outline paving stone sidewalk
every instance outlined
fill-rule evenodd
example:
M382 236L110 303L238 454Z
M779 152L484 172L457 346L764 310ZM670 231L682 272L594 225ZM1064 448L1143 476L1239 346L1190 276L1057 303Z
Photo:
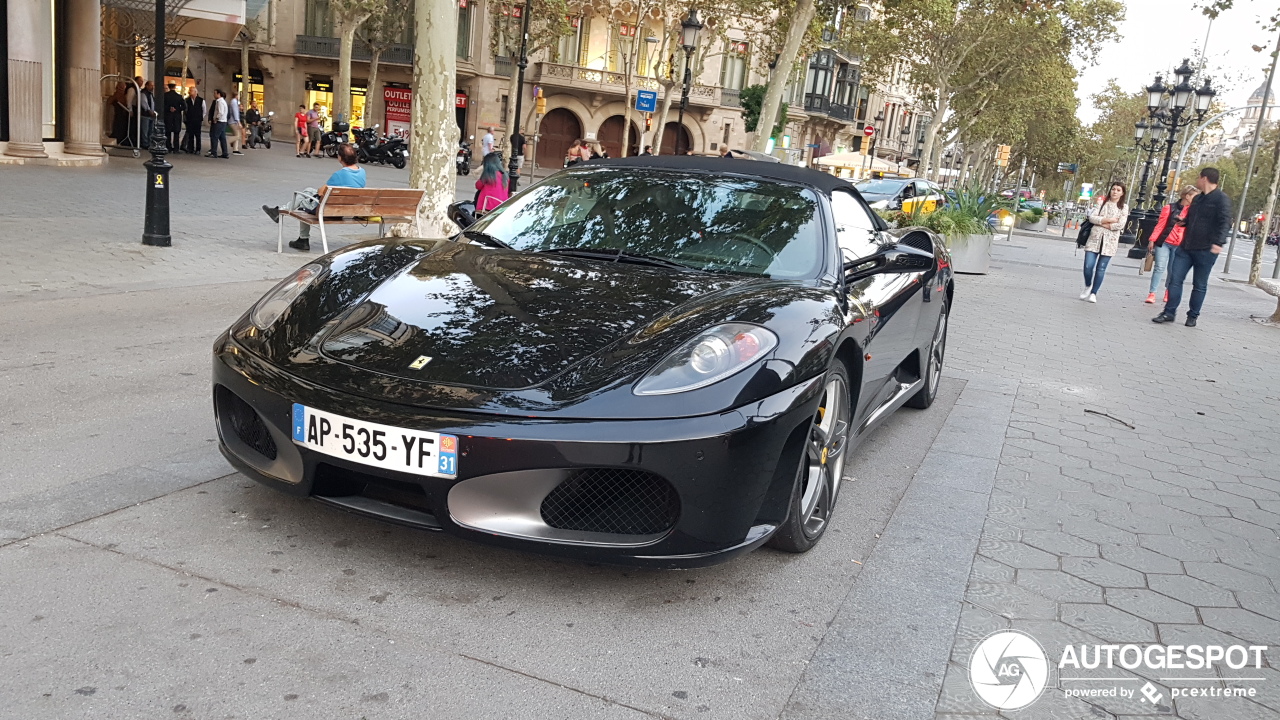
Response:
M1251 322L1249 314L1266 314L1274 300L1255 289L1222 280L1217 269L1198 328L1150 323L1158 308L1143 303L1149 277L1137 275L1137 260L1115 259L1096 305L1076 300L1082 279L1073 243L1015 236L1011 242L996 242L991 274L959 279L949 367L963 376L1005 378L1018 384L978 552L972 567L951 658L936 709L938 718L1102 718L1155 715L1185 718L1280 718L1280 453L1280 330ZM1209 681L1179 682L1167 677L1205 677L1204 671L1062 672L1032 707L1001 716L978 699L969 684L968 665L976 644L991 632L1007 628L1024 631L1041 642L1054 665L1067 643L1266 644L1270 666L1258 672L1215 667ZM1062 689L1121 685L1135 691L1149 680L1160 697L1066 699ZM1171 698L1174 687L1255 688L1252 699ZM1124 678L1112 683L1071 679L1086 676Z

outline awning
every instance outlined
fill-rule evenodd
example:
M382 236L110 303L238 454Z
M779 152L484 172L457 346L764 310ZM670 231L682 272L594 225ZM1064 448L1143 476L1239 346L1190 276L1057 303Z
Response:
M817 158L814 163L826 166L845 168L856 170L861 170L868 167L868 156L862 153L846 152L827 155ZM895 163L891 163L880 158L874 158L870 160L869 170L876 171L898 172L900 166Z
M177 14L181 17L190 19L180 23L175 39L179 41L188 40L196 44L209 44L230 45L234 43L246 20L246 0L189 0L178 9Z

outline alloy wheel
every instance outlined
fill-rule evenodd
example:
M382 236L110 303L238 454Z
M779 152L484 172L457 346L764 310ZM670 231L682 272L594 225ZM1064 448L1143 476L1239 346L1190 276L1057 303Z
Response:
M842 377L834 375L828 381L824 389L824 395L813 422L806 447L805 464L805 483L800 502L800 524L806 536L812 538L820 535L829 519L841 481L850 425L851 411L848 400L848 390Z
M935 395L939 385L944 362L948 315L944 307L944 311L940 316L931 346L929 362L929 378L932 390Z

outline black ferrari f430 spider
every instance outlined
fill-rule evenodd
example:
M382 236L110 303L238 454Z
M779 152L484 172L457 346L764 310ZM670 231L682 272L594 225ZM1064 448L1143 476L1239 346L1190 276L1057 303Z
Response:
M238 470L273 488L386 520L506 546L610 563L687 567L716 563L764 544L799 553L817 544L833 518L851 448L900 405L927 409L938 392L954 288L948 252L939 238L922 229L890 230L848 182L816 171L748 160L647 157L580 164L533 185L449 239L388 238L354 244L305 265L271 290L215 342L212 397L223 454Z

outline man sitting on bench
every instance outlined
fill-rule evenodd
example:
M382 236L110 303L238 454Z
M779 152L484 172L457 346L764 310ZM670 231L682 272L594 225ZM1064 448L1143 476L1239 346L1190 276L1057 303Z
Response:
M294 193L294 198L288 205L283 207L263 205L263 210L273 221L278 223L281 210L300 211L314 214L326 189L332 187L366 188L366 174L364 169L358 166L358 155L356 150L351 144L343 143L336 148L341 167L330 176L325 185L318 190L310 188ZM310 225L300 221L299 239L288 243L289 247L303 251L309 251Z

